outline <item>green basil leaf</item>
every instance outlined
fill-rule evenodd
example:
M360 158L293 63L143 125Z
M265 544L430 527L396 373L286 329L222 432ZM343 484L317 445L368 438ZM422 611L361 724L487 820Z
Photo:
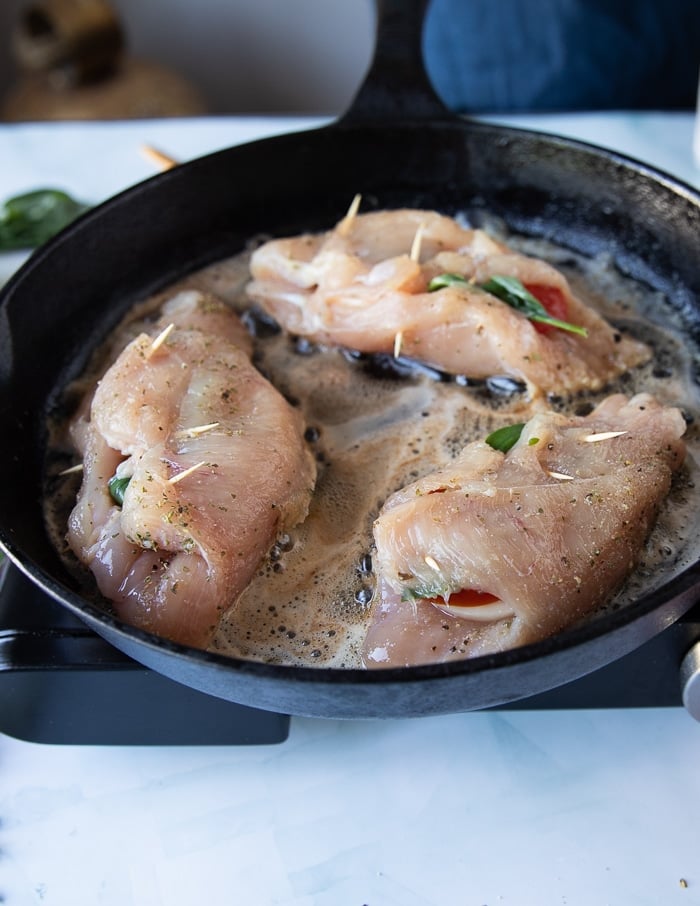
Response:
M517 278L507 276L495 275L480 287L500 299L513 308L521 312L530 320L542 323L586 337L588 333L585 328L558 319L551 316L535 296L531 294Z
M433 292L443 288L455 285L468 285L468 281L461 275L453 273L443 273L431 279L428 285L428 291Z
M131 476L123 478L120 478L115 475L109 480L108 485L109 492L112 498L119 507L123 506L125 492L131 480Z
M516 278L502 275L494 275L487 282L477 287L496 297L524 315L530 320L542 323L586 337L588 334L587 329L561 320L551 316L537 298L528 291L521 281ZM431 279L428 285L428 291L433 292L446 287L457 285L470 285L468 280L459 274L451 273L443 273Z
M0 251L6 251L36 248L44 243L90 207L86 204L76 200L63 191L54 189L40 189L7 199L0 210Z
M525 423L516 423L518 424L509 425L499 428L490 434L485 438L485 442L495 449L501 452L506 453L516 444L520 437Z

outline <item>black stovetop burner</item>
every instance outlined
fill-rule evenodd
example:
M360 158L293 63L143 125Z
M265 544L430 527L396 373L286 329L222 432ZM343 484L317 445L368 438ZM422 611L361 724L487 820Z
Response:
M149 670L112 647L47 596L14 567L6 563L0 569L0 732L29 741L54 744L140 745L257 745L281 743L288 737L290 717L230 703L189 688ZM634 652L581 679L533 697L503 706L501 710L682 706L679 667L684 655L700 636L700 604L684 618Z

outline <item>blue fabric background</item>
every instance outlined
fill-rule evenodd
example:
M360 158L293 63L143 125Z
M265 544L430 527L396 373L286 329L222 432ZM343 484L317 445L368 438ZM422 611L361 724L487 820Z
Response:
M461 112L545 111L611 109L686 109L695 107L700 66L700 0L433 0L427 16L424 34L424 62L435 89L449 107Z

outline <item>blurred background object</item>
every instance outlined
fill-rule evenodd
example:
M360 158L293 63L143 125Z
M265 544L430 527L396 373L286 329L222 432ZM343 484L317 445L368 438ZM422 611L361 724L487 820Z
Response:
M0 100L15 110L21 84L41 78L45 100L55 111L71 79L94 77L93 63L120 62L117 78L126 78L131 67L140 68L141 86L151 83L151 92L136 90L132 108L121 116L158 116L182 113L339 115L348 107L369 66L374 46L375 0L137 0L82 0L0 0ZM453 110L468 113L502 113L619 110L693 110L700 71L700 0L431 0L423 33L426 67L437 92ZM63 20L74 28L76 11L84 18L85 29L94 31L96 56L79 42L80 64L60 64L46 52L52 40L70 44L67 32L48 33ZM33 107L31 116L46 118L50 114Z
M73 18L76 9L100 35L96 43L105 57L121 53L122 66L120 78L125 76L124 61L130 69L139 68L142 87L151 79L152 92L134 100L132 110L119 116L155 116L203 112L214 114L245 113L291 113L336 114L348 105L369 65L374 39L374 5L372 0L203 0L111 0L109 7L121 31L121 51L103 37L110 29L107 12L102 14L100 28L87 7L108 7L102 0L0 0L0 103L5 102L5 118L17 108L21 83L33 75L27 68L27 53L44 65L45 58L26 46L45 36L48 9L53 16ZM41 73L46 104L74 117L79 114L64 107L66 70L54 67L47 77L46 69ZM18 30L30 33L20 49L14 42ZM34 106L30 115L41 119L54 117ZM178 112L177 106L177 85L182 87ZM89 102L87 89L79 95ZM167 100L169 111L162 110Z
M67 120L184 116L205 113L206 107L195 88L179 74L153 62L131 58L126 51L124 33L116 13L106 0L38 0L22 8L11 32L13 53L19 72L16 82L5 97L2 110L3 119L10 121L41 120Z
M700 64L700 0L433 0L426 22L424 45L427 68L436 91L453 110L462 112L495 113L625 110L692 110L695 106Z

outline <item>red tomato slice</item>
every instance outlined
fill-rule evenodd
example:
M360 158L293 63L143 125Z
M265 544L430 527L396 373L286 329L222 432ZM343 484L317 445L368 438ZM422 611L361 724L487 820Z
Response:
M447 603L451 606L460 607L471 607L489 604L499 601L498 597L492 594L472 589L463 589L450 595L448 603L442 598L433 598L429 599L432 603L443 604Z
M543 305L549 315L563 321L568 321L568 310L565 298L561 290L553 286L541 284L525 284L526 289ZM537 322L533 322L534 328L541 332L546 333L553 329L551 326Z

